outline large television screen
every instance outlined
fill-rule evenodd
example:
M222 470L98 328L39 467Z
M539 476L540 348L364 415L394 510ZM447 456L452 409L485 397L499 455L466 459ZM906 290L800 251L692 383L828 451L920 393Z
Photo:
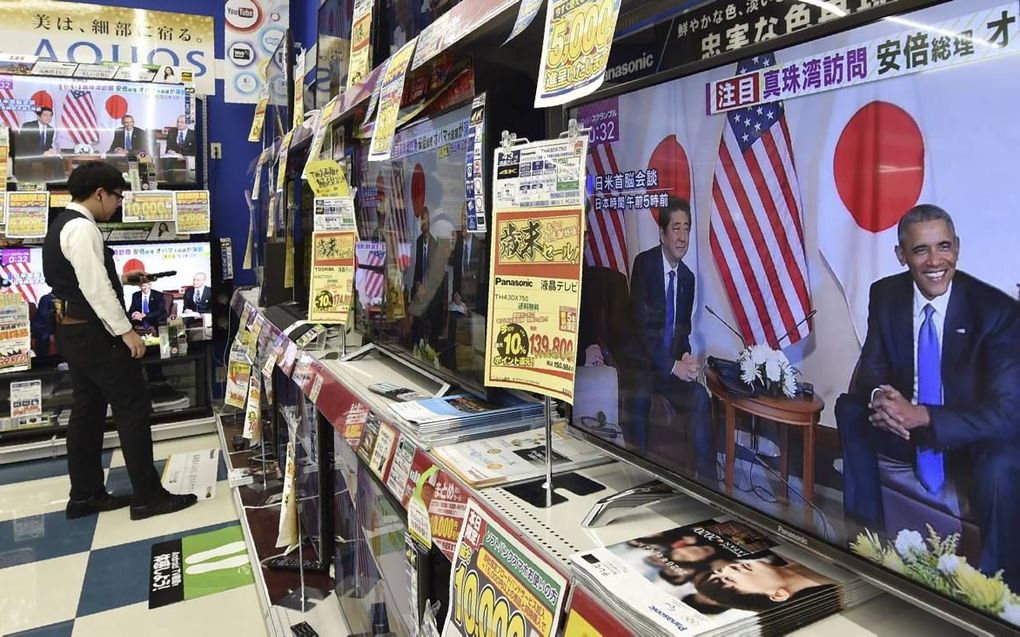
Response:
M985 614L986 619L1020 625L1020 554L1011 536L1020 526L1020 303L1017 299L1020 265L1013 154L1020 141L1014 106L1020 85L1002 80L1020 72L1015 49L1017 6L990 0L959 0L885 20L576 108L574 114L591 129L588 227L573 426L604 445L681 482L727 495L736 510L759 516L824 551L842 550L875 563L893 584L920 596L939 593ZM785 362L771 350L780 350L813 391L783 400ZM737 360L743 342L757 345L734 368L706 364L709 356ZM759 389L758 397L745 396L748 379Z
M63 182L76 165L85 161L105 159L127 172L129 157L148 156L153 158L158 179L165 182L188 183L195 181L195 133L189 98L183 86L112 81L0 75L0 122L11 129L11 151L14 177L21 182Z
M391 160L380 162L367 162L367 143L356 150L354 160L358 191L358 224L360 241L357 247L357 322L361 331L378 343L389 346L476 389L483 386L483 363L488 267L488 236L483 232L467 232L465 166L471 106L466 106L403 128L395 136Z
M177 273L140 286L124 285L123 304L137 332L150 333L158 331L158 327L173 318L181 318L186 325L190 340L207 340L211 338L213 283L211 276L211 250L209 242L169 242L157 243L112 245L116 270L121 274L136 271L152 273L173 271Z

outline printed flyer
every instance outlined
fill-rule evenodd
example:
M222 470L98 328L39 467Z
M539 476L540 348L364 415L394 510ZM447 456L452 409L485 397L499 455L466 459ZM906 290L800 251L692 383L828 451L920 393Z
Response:
M333 231L356 232L356 223L354 202L351 196L320 197L316 196L314 200L314 210L313 223L315 232Z
M495 520L472 501L468 507L453 561L449 598L450 606L442 637L481 637L496 634L499 626L503 628L502 635L523 635L549 637L556 634L567 587L567 580L532 551L525 547Z
M544 40L535 101L536 108L560 105L579 99L596 91L603 84L620 7L620 0L549 0L547 7Z
M31 364L30 328L28 306L20 294L15 292L0 293L0 373L29 369Z
M434 543L449 559L453 560L454 552L464 519L469 498L467 490L455 479L444 471L440 471L431 499L428 503L428 511L430 519L432 539Z
M181 234L204 234L210 232L210 195L208 189L199 191L179 191L175 193L175 200L177 220L176 225L177 232Z
M308 320L325 324L346 324L353 295L354 269L354 249L356 238L355 232L313 232L312 260L309 289L309 311Z
M585 136L529 143L495 151L493 198L493 234L489 288L489 310L486 342L485 385L538 392L573 403L584 234L585 159L589 139Z
M164 221L175 221L175 191L156 191L130 191L124 192L122 215L124 223L146 223Z
M356 0L354 5L351 49L347 85L348 89L362 82L371 73L371 52L372 14L373 4L372 0Z
M350 191L347 179L341 166L335 161L331 159L322 159L307 162L304 171L304 175L316 197L326 197L349 196Z
M34 380L18 381L10 383L10 414L12 419L16 419L42 415L42 382L39 378Z
M255 143L261 141L262 135L269 98L267 90L258 100L256 104L252 122L247 141Z
M406 72L414 51L416 37L401 46L388 60L380 81L379 104L369 151L369 161L382 161L390 158L401 102L403 97Z
M240 409L244 409L248 395L248 387L251 374L251 365L245 361L230 361L228 365L227 382L224 401L226 405Z
M48 228L49 206L49 192L16 191L7 193L7 211L6 234L7 238L37 238L45 236Z

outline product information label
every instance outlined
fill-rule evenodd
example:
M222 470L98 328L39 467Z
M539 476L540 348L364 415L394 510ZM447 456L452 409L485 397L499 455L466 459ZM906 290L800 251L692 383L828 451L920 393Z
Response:
M337 196L335 197L314 197L314 214L313 219L315 232L333 231L356 232L356 223L354 202L351 196Z
M6 237L11 238L37 238L45 236L48 228L49 206L49 192L30 192L18 191L7 193L7 206Z
M176 217L176 229L179 234L202 234L210 232L210 195L208 190L200 191L177 191L175 195Z
M620 0L548 0L544 39L535 104L535 108L561 105L593 93L603 84L620 7Z
M353 295L354 269L354 251L356 236L354 232L314 232L312 240L312 260L309 290L309 320L326 324L346 324Z

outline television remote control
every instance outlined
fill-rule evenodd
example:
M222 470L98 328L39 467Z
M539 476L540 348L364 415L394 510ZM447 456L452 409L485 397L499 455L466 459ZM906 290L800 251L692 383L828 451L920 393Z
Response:
M264 563L268 568L278 570L297 571L301 570L301 560L295 557L288 557L284 556L270 559ZM303 569L309 572L323 572L327 570L325 566L320 562L316 560L304 560Z
M293 637L318 637L318 633L306 622L302 622L291 626L291 629Z

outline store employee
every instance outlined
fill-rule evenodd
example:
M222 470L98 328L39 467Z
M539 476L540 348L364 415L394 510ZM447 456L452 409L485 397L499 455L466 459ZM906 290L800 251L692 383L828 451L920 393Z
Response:
M131 519L136 520L183 509L197 502L194 495L173 495L166 491L154 466L151 433L151 404L140 361L145 353L145 345L132 328L121 303L123 282L115 270L112 250L105 247L96 221L107 221L119 210L127 184L118 170L105 162L88 162L77 167L66 182L73 200L50 226L43 245L43 265L46 282L51 287L56 307L56 341L59 354L68 362L74 398L67 433L67 454L71 491L65 514L70 519L129 506ZM133 492L132 497L112 495L106 491L101 460L107 406L111 406ZM144 279L145 273L133 273Z

